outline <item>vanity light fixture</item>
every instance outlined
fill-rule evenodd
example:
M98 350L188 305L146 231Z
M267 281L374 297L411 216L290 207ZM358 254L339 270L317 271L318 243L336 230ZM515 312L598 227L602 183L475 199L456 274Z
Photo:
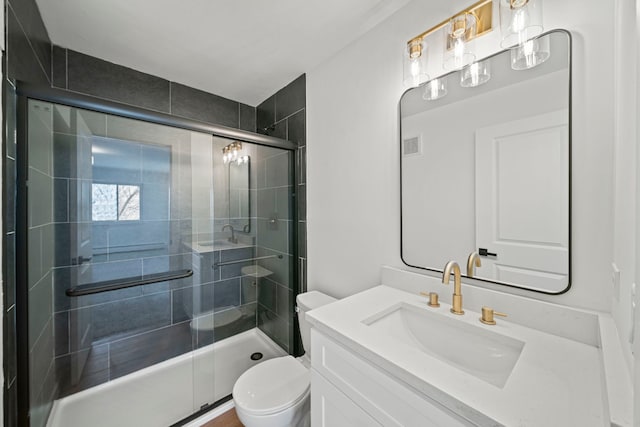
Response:
M487 61L481 61L475 62L463 68L460 74L460 85L463 87L477 87L489 81L491 77L490 65L490 61L486 60Z
M443 97L447 94L447 82L446 78L439 78L431 80L424 85L423 99L429 101L437 100Z
M415 87L427 81L429 77L426 72L427 66L427 48L426 37L446 27L443 67L450 69L457 69L472 62L476 58L469 46L470 41L492 30L492 22L493 0L481 0L408 41L404 50L404 69L403 80L406 87Z
M222 149L223 155L223 161L225 164L231 162L238 162L239 164L245 162L244 157L248 156L239 156L239 153L242 149L242 142L234 141L226 146Z
M416 87L430 79L426 72L427 66L427 46L423 39L419 38L415 38L408 43L405 52L403 64L404 68L404 75L403 82L406 87Z
M475 60L475 54L470 45L470 41L475 37L477 20L473 14L465 12L450 19L449 23L445 27L445 37L443 61L443 68L447 70L452 70L459 69L471 63Z
M501 46L506 48L511 47L511 69L516 70L523 70L532 68L546 61L550 57L549 41L547 37L537 38L544 31L542 17L542 0L500 0L500 15L502 39Z
M516 45L521 46L527 41L543 33L542 14L542 0L499 0L500 4L500 16L502 40L500 45L504 48L508 48Z

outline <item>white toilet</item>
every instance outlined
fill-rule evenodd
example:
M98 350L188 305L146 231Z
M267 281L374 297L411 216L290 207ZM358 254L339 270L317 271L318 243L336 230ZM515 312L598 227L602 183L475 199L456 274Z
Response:
M268 360L251 368L241 375L236 382L233 389L233 397L238 418L247 427L309 427L310 420L310 326L306 321L305 316L306 312L332 302L336 299L316 291L311 291L297 296L298 316L303 345L305 349L305 355L298 359L288 356Z

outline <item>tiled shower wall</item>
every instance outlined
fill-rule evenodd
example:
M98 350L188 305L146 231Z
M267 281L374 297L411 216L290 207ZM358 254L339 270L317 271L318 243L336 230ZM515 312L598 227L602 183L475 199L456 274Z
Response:
M4 166L4 174L3 185L4 189L3 226L4 240L3 244L4 328L4 347L3 352L5 377L4 392L4 426L16 426L17 405L16 311L15 304L16 287L15 272L15 185L16 181L15 103L13 87L8 83L5 87L5 131L3 148ZM38 9L34 0L9 0L3 3L6 11L6 52L4 57L7 81L20 80L49 86L51 79L51 43ZM43 345L50 341L46 339L51 330L51 323L46 315L41 331L31 331L42 339L37 342ZM41 358L35 368L48 372L50 361L46 356ZM33 387L42 390L43 378L39 378L40 387ZM46 305L42 310L47 313Z
M306 76L303 74L257 106L257 132L296 142L299 148L296 153L299 167L296 171L294 190L297 200L298 223L291 223L290 227L297 227L298 234L297 241L291 243L297 246L298 259L293 261L298 263L298 278L278 276L273 280L264 280L259 290L258 306L259 314L258 319L259 327L276 341L281 342L287 333L291 338L289 342L293 342L297 320L293 311L287 312L295 306L290 301L293 297L296 284L300 292L306 292L306 112ZM267 196L273 188L259 189L259 195ZM286 171L286 158L273 159L282 163L281 168ZM269 215L269 207L262 203L263 213ZM261 249L258 241L258 250L270 253L268 249ZM259 201L259 216L261 216ZM301 349L297 349L299 354Z
M298 257L300 281L299 289L302 293L307 290L306 273L306 158L306 75L303 74L263 102L257 108L257 119L256 124L257 132L289 140L298 144L299 148L297 152L299 168L296 172L296 194L298 206Z
M52 70L52 86L100 98L112 100L139 107L172 115L214 124L255 132L256 111L254 107L141 72L68 49L53 45Z

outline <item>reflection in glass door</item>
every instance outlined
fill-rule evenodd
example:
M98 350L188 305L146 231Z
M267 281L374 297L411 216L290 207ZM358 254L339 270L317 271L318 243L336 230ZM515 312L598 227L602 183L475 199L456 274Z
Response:
M23 232L28 244L27 266L30 416L31 426L93 426L148 425L170 425L227 397L237 377L256 362L249 356L260 352L264 360L293 351L294 252L292 151L217 137L210 134L151 123L37 100L29 100L27 147L29 189L25 207L30 221ZM225 156L228 145L236 145L236 157Z

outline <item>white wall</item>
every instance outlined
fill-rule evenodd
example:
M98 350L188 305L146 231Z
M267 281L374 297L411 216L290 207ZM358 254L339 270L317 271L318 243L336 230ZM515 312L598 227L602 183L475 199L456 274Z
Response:
M618 0L616 4L616 14L618 21L615 34L615 76L614 80L616 100L614 117L616 122L615 130L614 185L614 241L612 262L620 271L620 283L614 290L612 312L618 326L621 342L627 359L628 367L631 373L632 360L630 339L632 330L631 289L635 280L637 256L635 239L637 224L636 197L636 149L637 141L636 130L637 107L636 103L637 69L636 61L637 41L635 37L636 18L634 1Z
M327 61L307 74L308 168L308 286L342 297L376 285L379 281L379 269L382 264L400 266L399 163L397 104L402 93L402 50L407 40L466 6L471 2L441 2L414 0L401 10ZM614 10L609 2L568 0L545 2L545 28L567 28L573 35L573 231L572 241L573 259L572 289L564 295L551 297L529 292L524 295L579 307L609 311L612 292L610 281L611 258L613 243L613 139L614 135L613 38ZM499 30L477 40L479 57L499 50ZM440 70L433 64L430 74L434 78ZM456 159L448 159L454 169Z
M640 291L636 291L636 307L634 345L633 349L635 362L633 371L635 376L634 385L635 406L634 411L634 427L640 427L640 312ZM640 149L637 149L640 138L640 132L636 125L636 133L634 137L636 148L636 231L635 238L636 242L635 249L636 253L635 266L635 284L640 287L640 255L640 226L638 226L638 217L640 217ZM631 15L635 17L635 25L630 33L635 35L635 45L636 73L640 65L640 0L635 1L636 10ZM637 82L637 73L636 75L636 107L635 114L636 124L640 113L640 86Z
M3 333L3 324L5 309L4 304L3 306L4 297L2 293L3 288L2 273L0 270L0 360L4 360L3 355L4 340ZM5 48L5 31L4 6L0 10L0 35L0 49L4 54ZM0 368L0 423L4 418L4 406L3 408L4 398L3 394L4 390L4 370ZM0 184L3 184L4 171L0 166ZM3 118L3 101L0 105L0 118ZM0 70L0 82L3 79L2 70ZM1 250L2 246L0 244L0 259L2 259L2 255ZM0 218L0 226L2 225L2 221Z

